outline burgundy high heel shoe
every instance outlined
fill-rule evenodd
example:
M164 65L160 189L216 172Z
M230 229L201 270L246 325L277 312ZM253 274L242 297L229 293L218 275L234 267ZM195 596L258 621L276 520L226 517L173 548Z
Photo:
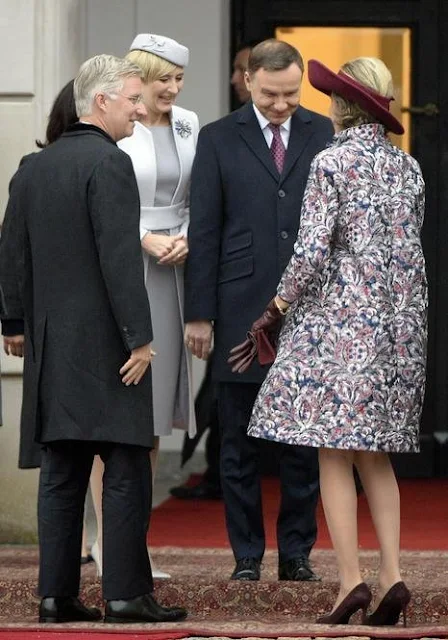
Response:
M365 622L367 609L371 601L372 595L370 590L366 583L360 583L347 595L333 612L320 617L316 621L317 623L326 624L348 624L350 617L360 609L363 611L363 624Z
M366 618L365 624L372 626L391 626L397 624L401 612L403 612L403 623L405 628L407 626L406 613L407 607L411 598L410 592L404 583L401 581L394 584L385 595L379 604L376 610Z

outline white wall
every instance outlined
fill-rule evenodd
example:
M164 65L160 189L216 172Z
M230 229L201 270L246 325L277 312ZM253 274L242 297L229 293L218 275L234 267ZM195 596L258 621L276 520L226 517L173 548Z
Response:
M2 124L0 131L0 210L2 219L7 200L7 186L22 156L36 149L34 141L44 135L47 115L52 102L59 89L73 76L82 60L83 50L81 23L85 14L85 0L0 0L0 117Z

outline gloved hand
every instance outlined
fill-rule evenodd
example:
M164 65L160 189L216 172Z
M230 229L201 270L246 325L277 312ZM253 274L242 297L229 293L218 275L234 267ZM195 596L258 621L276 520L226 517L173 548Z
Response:
M244 373L249 367L253 361L256 355L258 355L258 360L261 365L271 364L275 359L278 334L280 330L284 315L280 311L275 302L274 297L267 306L261 317L254 322L247 334L247 340L231 349L228 362L232 367L232 372L237 373Z

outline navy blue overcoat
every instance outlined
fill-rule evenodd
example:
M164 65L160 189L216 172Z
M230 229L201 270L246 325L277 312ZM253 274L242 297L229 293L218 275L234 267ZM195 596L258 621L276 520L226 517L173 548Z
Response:
M303 195L312 159L332 138L334 131L329 119L299 106L292 117L290 135L283 172L279 176L251 102L231 114L202 128L200 132L192 174L190 207L189 252L186 268L185 321L208 319L214 321L214 378L219 381L262 383L267 371L255 362L245 374L233 374L227 360L230 348L244 340L247 331L275 293L278 282L291 256L298 229Z

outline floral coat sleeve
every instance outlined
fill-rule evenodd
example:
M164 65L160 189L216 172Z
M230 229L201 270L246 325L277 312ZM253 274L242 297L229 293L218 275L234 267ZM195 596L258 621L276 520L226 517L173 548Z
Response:
M294 252L280 282L278 289L278 295L286 301L291 302L295 301L325 261L330 257L332 236L338 212L338 199L334 184L334 179L331 161L327 167L318 157L312 163L302 206L301 221L297 239L294 248Z

